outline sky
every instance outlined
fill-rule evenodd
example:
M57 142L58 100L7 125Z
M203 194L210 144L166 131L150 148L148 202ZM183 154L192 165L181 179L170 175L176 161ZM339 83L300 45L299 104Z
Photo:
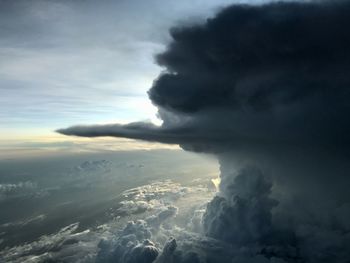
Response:
M243 5L236 1L92 1L1 1L0 79L0 115L0 161L15 172L11 175L3 168L1 189L5 196L24 191L25 197L33 197L39 177L46 182L52 178L65 181L61 189L68 194L78 194L82 188L90 199L89 190L97 181L116 189L95 171L111 171L111 167L141 171L149 167L159 172L155 182L146 176L129 177L124 172L119 179L111 172L112 182L118 185L125 180L125 197L132 199L120 202L122 210L149 211L149 216L126 223L117 232L104 233L111 226L103 225L99 233L88 230L74 234L78 226L74 224L63 228L56 234L5 252L7 258L22 262L23 257L41 254L42 260L65 256L71 262L88 248L93 248L92 261L130 263L194 262L307 263L350 262L350 197L348 189L350 182L350 75L350 31L349 0L277 1L262 2L248 1ZM192 160L184 151L192 152L195 156L209 156L219 163L201 185L193 168L178 171L162 161L171 162L177 167ZM37 159L36 167L43 170L27 182L23 163L33 164L32 160L18 161L10 158L17 156L46 156ZM171 174L178 179L182 175L193 185L182 190L167 180ZM198 193L196 206L184 200L179 203L167 199L167 192L177 200L189 193ZM64 173L69 180L57 174L57 166L69 165L74 157L83 158ZM44 220L44 214L17 223ZM57 256L43 252L45 247L59 252ZM147 151L161 148L179 149L179 151ZM45 192L55 194L58 188L44 188ZM71 153L53 158L48 154ZM78 239L94 242L87 246ZM182 221L182 225L174 224L173 218ZM54 160L56 166L50 166L49 159ZM118 154L126 159L121 164ZM155 162L146 162L152 155ZM50 240L59 240L57 247ZM184 159L171 157L180 154ZM208 193L206 200L200 198ZM210 177L219 173L219 178ZM203 180L205 173L199 172Z
M157 108L153 106L147 95L147 90L151 87L154 80L163 69L155 63L154 56L164 50L170 39L169 28L178 23L197 23L212 15L219 9L234 1L230 0L210 1L162 1L158 0L144 1L133 0L129 1L118 0L99 3L92 1L48 1L42 0L20 1L5 1L0 2L0 148L7 149L10 143L14 148L18 143L37 142L52 142L77 140L57 135L53 130L75 124L124 123L136 120L150 120L159 125L160 121L156 116Z

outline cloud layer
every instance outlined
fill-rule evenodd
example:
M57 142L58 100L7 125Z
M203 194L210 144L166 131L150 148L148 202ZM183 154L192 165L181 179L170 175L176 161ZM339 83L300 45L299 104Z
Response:
M177 208L177 202L186 204L185 208L192 211L199 203L208 201L214 193L202 186L188 187L169 181L156 181L154 183L127 190L121 194L125 200L119 203L119 208L114 212L115 216L114 220L109 221L102 225L81 230L78 223L71 224L52 234L43 236L38 240L17 246L4 248L0 253L0 258L8 262L46 262L50 261L71 262L117 262L121 263L144 262L153 262L170 236L179 236L184 230L177 226L174 219L177 215L186 216L185 211ZM130 207L129 213L124 212ZM139 209L144 207L148 209Z

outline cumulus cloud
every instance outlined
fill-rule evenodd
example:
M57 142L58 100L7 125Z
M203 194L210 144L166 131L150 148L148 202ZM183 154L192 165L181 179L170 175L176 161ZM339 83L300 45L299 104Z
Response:
M159 116L163 122L161 126L140 122L123 125L78 126L57 130L63 134L92 137L101 136L114 136L176 144L180 144L184 149L217 154L221 168L220 192L208 205L204 214L194 215L193 220L197 222L201 218L203 234L183 233L168 241L156 261L165 262L346 262L350 260L348 227L349 215L346 211L350 203L348 191L350 164L349 160L350 152L350 78L348 72L350 68L350 31L345 25L350 24L350 1L309 1L305 2L275 2L259 5L233 5L224 9L203 24L179 26L170 31L172 39L165 52L157 56L156 62L165 68L149 91L149 97L159 110Z
M139 205L132 206L130 214L123 211L116 211L117 216L112 220L95 228L81 230L78 223L72 224L63 228L56 233L43 236L38 240L13 247L4 248L0 253L0 258L8 262L62 262L128 262L153 262L161 252L164 245L170 236L181 236L184 231L181 227L176 226L175 221L177 215L184 216L184 210L179 211L176 205L179 201L184 202L189 209L196 205L191 201L193 197L204 202L209 200L212 195L202 197L205 190L211 192L200 187L186 187L170 181L162 181L127 190L122 195L127 201L135 203L142 202L147 205L147 211L133 211L133 207L139 208ZM125 202L121 201L119 208L126 209Z
M337 220L331 208L324 211L332 222L328 222L319 215L315 215L311 209L304 211L310 215L304 215L303 207L294 205L288 215L285 210L278 210L285 205L286 200L281 199L281 205L273 195L274 186L270 178L258 168L250 166L235 171L236 174L230 176L231 181L226 181L225 188L213 200L208 203L206 210L201 217L203 235L184 231L175 238L170 238L155 262L247 262L251 263L294 262L345 262L349 260L350 237L346 225ZM317 196L318 200L324 201L321 196Z
M77 166L76 166L74 170L78 172L82 172L86 173L100 171L104 172L108 172L110 171L110 167L112 163L111 161L105 160L95 160L91 161L86 161Z
M166 180L162 181L155 182L145 185L127 190L122 193L122 197L123 196L127 198L131 198L136 201L147 201L147 203L151 203L155 201L168 202L172 202L177 199L192 191L197 188L185 187L178 183L176 183L170 180Z
M40 194L39 190L38 192L38 187L36 183L29 181L25 181L23 182L3 184L0 184L0 201L5 200L10 198L21 197L31 195L35 196L35 194L41 195Z
M233 244L248 245L259 243L263 239L271 232L271 211L273 207L277 205L277 201L268 197L271 192L272 183L266 180L257 168L247 167L234 177L234 183L223 182L222 187L226 187L221 192L222 196L216 196L209 204L203 219L204 228L207 235Z
M162 262L171 262L173 256L170 252L176 249L176 240L172 237L169 241L169 236L174 235L178 237L187 232L181 228L176 226L174 219L177 215L179 209L175 205L177 200L185 198L189 206L193 206L188 198L192 193L198 197L203 194L203 190L200 186L196 187L184 187L179 184L168 181L163 182L155 182L151 184L127 190L122 195L126 198L131 199L126 202L121 202L121 206L117 211L124 212L129 211L129 215L142 213L148 210L152 212L147 216L142 217L144 218L128 222L122 230L117 232L113 238L106 239L102 239L99 244L99 252L96 258L96 262L116 262L125 263L142 262L149 263L157 261Z
M140 262L149 263L153 262L158 255L159 252L157 246L149 240L152 236L151 231L146 222L142 220L139 220L135 222L129 222L123 230L119 234L117 239L111 242L103 240L99 243L100 252L97 256L97 262L114 262L127 263Z

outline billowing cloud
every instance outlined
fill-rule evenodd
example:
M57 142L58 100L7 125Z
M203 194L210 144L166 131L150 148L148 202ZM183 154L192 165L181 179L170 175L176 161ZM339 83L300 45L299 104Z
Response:
M203 219L204 228L207 235L234 244L249 245L258 243L268 235L271 230L271 209L279 203L275 200L269 198L272 184L265 179L259 170L255 168L246 168L234 178L234 183L223 182L222 186L226 188L222 192L222 197L217 196L209 204Z
M176 27L171 30L172 39L165 52L157 56L157 63L164 67L164 71L154 82L149 92L149 97L159 110L159 116L163 122L161 126L141 122L124 125L79 126L58 130L63 134L92 137L99 136L112 136L179 144L185 149L217 154L221 168L220 192L208 205L201 219L201 233L183 233L175 239L170 238L155 262L348 262L350 258L350 241L347 223L350 219L345 211L350 203L348 190L350 167L349 161L350 137L350 48L350 31L345 25L350 24L350 1L314 1L310 2L276 2L260 5L234 5L226 8L202 24Z
M205 24L180 27L171 29L172 41L165 52L157 56L158 63L166 69L154 83L149 92L149 97L160 110L159 115L164 122L162 126L158 127L148 123L133 123L126 125L79 126L58 130L62 134L93 137L100 136L114 136L187 145L216 144L220 141L224 144L250 144L283 143L340 148L346 150L349 143L350 126L348 119L350 108L348 101L350 79L347 73L350 68L350 56L348 50L350 39L350 32L341 25L350 23L348 13L350 5L347 1L338 1L334 3L327 2L307 3L276 3L257 6L243 5L235 5L223 10L215 17L207 20Z

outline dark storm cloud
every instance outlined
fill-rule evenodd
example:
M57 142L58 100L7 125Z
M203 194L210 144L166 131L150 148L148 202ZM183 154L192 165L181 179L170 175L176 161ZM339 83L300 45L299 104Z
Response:
M350 35L349 30L342 26L349 22L348 14L350 10L350 5L346 3L330 4L276 3L260 6L236 5L224 10L213 19L209 19L205 25L179 28L175 28L170 32L174 41L170 44L167 51L157 57L158 63L166 68L167 72L159 77L150 91L150 97L154 103L172 111L185 112L197 112L209 108L226 108L236 111L244 110L255 111L272 110L281 106L292 104L312 96L319 96L319 100L344 103L342 99L350 80L346 76L349 69L349 54Z
M202 219L203 237L188 236L182 240L170 240L158 258L159 262L348 262L350 258L350 245L348 215L344 212L350 203L350 197L346 187L349 183L350 109L350 30L349 1L321 1L317 2L278 2L261 5L234 5L223 10L204 24L178 27L171 30L172 41L165 52L157 56L157 62L165 68L149 91L149 97L159 109L159 115L163 122L160 127L147 123L134 123L123 125L82 126L59 130L63 134L83 136L114 136L179 144L185 149L216 153L220 162L221 176L220 191L208 205ZM212 247L220 247L211 254Z
M113 136L182 144L185 148L189 148L195 137L197 148L201 141L204 145L214 141L232 142L253 141L261 143L285 143L339 148L346 149L350 142L350 131L349 118L350 78L348 74L350 67L350 31L345 25L350 24L350 5L348 1L299 3L274 3L256 6L250 5L234 5L225 9L202 25L176 27L171 30L172 41L165 52L157 56L157 62L166 69L154 83L149 92L149 97L160 110L160 116L164 122L161 127L154 127L149 124L125 125L116 125L77 127L58 130L64 134L83 136ZM168 118L169 114L181 121L174 122L174 118Z
M103 125L81 126L75 126L65 129L60 129L56 132L67 135L73 135L87 137L112 136L128 138L136 139L140 139L150 141L157 141L165 143L178 143L183 137L189 134L183 134L181 126L179 129L163 129L151 123L139 122L134 122L124 125L117 124Z
M259 170L253 167L243 169L236 177L229 177L233 183L229 182L223 182L220 186L226 189L221 189L222 197L216 196L209 204L203 219L203 226L207 235L230 243L237 244L252 245L266 238L267 234L271 232L271 209L279 203L270 198L272 183L267 181Z

